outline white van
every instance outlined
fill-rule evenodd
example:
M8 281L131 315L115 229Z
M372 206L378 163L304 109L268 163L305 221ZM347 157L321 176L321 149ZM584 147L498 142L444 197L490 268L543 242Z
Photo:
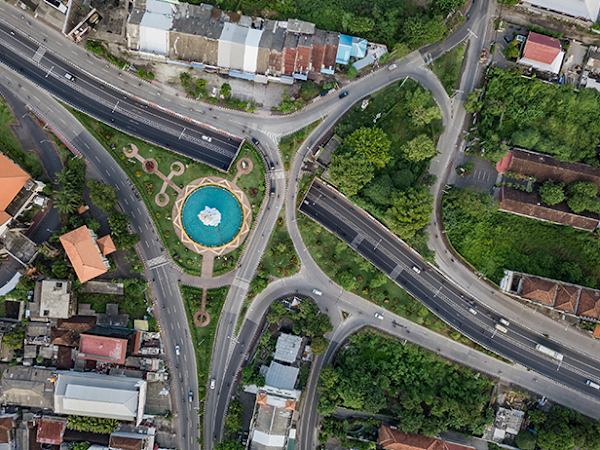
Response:
M505 319L504 318L500 318L499 321L502 325L507 326L511 325L510 324L510 322L509 322Z
M477 312L474 308L470 307L469 306L468 310L471 314L476 315L477 313Z
M312 292L316 295L322 296L320 295L322 295L322 291L321 291L317 289L313 289Z
M202 139L208 142L212 142L212 138L208 136L204 135L202 135Z
M75 82L76 78L72 75L69 73L65 73L65 78L69 80L70 81Z
M600 385L590 380L587 380L586 383L589 386L595 389L600 390Z

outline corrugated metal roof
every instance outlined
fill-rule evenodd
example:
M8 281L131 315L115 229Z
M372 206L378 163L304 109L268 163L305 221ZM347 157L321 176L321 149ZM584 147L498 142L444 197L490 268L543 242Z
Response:
M564 14L576 17L580 17L593 22L597 21L600 10L600 0L531 0L526 0L527 3Z

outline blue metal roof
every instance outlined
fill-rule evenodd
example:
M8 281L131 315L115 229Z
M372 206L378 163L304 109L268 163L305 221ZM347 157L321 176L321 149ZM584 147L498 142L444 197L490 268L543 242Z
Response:
M336 57L336 64L348 64L350 57L365 58L367 51L367 41L362 38L341 34L340 33L338 51Z

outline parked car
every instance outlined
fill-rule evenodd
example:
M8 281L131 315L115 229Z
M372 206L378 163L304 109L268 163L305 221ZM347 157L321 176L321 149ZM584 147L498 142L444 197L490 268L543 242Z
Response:
M393 70L397 68L397 64L393 63L388 66L388 70L392 71Z
M383 315L376 312L374 315L375 317L376 318L380 320L383 320L384 316Z

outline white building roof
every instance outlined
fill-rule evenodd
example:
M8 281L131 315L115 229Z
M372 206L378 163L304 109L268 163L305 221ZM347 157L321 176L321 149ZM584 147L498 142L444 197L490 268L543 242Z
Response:
M146 381L138 379L118 376L109 376L92 373L66 372L59 372L55 387L54 398L55 402L54 409L56 413L68 415L70 414L95 417L108 418L129 421L141 420L145 403Z
M165 55L168 54L168 30L172 29L173 20L174 6L168 3L157 0L146 0L146 10L140 24L140 49L145 52Z
M272 435L262 431L256 430L253 432L252 439L253 443L257 443L269 447L277 447L281 448L284 446L286 437L282 435Z
M533 67L534 68L539 70L546 71L558 74L562 65L563 59L565 54L564 50L558 53L558 54L550 65L542 62L533 60L526 58L522 58L518 60L518 63Z
M296 359L302 343L302 337L282 333L277 340L274 358L276 360L289 363L293 363Z
M299 369L293 367L280 364L274 361L272 361L266 376L265 383L267 385L278 389L289 390L293 390L299 373Z
M600 11L600 0L524 0L529 4L563 14L596 22Z

